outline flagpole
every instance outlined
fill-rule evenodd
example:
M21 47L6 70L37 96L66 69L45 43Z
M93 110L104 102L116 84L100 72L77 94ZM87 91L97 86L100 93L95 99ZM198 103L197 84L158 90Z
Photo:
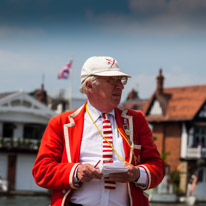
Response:
M72 110L72 87L73 73L73 56L71 59L72 63L71 70L70 70L69 85L69 92L68 105L68 109L69 111Z

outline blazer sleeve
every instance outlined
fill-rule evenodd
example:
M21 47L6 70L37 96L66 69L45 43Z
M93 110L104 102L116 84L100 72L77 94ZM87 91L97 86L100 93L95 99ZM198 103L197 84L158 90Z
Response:
M37 157L33 167L32 172L35 182L40 186L49 189L53 190L64 189L75 189L79 188L79 185L75 185L73 181L73 177L75 172L76 167L80 164L76 163L68 163L68 160L62 160L62 156L64 151L64 147L65 143L64 142L63 125L59 116L55 116L50 120L48 125L42 138L41 143Z
M161 158L153 139L152 131L150 129L143 113L139 111L135 113L134 120L134 141L138 141L138 142L141 146L141 150L140 159L141 159L139 167L140 167L144 168L147 174L148 182L148 186L144 189L150 189L156 187L162 180L165 174L165 167L164 162Z

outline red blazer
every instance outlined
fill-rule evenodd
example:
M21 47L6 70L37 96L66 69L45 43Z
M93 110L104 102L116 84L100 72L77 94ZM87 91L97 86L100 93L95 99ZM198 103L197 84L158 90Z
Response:
M36 183L40 186L54 191L53 192L51 200L51 206L67 206L73 190L78 189L82 185L75 185L73 181L74 172L79 163L80 150L83 130L84 122L84 116L86 103L82 107L74 111L66 112L52 118L49 123L42 139L41 144L32 172ZM125 123L125 119L127 120L130 132L129 138L133 142L132 146L135 154L135 158L138 166L144 168L148 177L148 184L145 189L155 188L162 180L165 174L164 163L161 158L153 141L153 137L143 113L139 111L121 109L116 107L115 112L116 122L121 132L126 136L123 126ZM148 198L140 187L133 183L128 183L128 193L130 201L130 206L149 206ZM125 154L125 160L130 163L134 164L134 158L131 150L123 137L123 142Z

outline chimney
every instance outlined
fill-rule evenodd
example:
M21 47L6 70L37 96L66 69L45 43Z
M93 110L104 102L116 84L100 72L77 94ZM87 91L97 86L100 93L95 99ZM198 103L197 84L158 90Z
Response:
M43 103L47 105L47 93L44 88L44 84L42 82L41 87L41 89L39 89L35 90L35 97L38 101Z
M138 95L138 91L137 93L133 88L132 90L129 94L127 98L127 100L134 100L139 99Z
M159 75L157 77L157 84L156 93L161 94L163 93L163 89L165 88L163 88L164 84L163 86L164 80L164 76L162 74L162 68L160 68L159 73Z
M41 86L41 91L44 91L44 83L42 83Z

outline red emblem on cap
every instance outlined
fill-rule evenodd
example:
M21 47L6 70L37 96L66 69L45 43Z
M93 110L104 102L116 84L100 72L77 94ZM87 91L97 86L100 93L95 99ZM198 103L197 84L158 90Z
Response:
M112 68L114 64L115 65L118 67L118 65L115 59L111 60L112 59L105 59L109 62L106 62L110 65L111 64L110 68L111 66Z

